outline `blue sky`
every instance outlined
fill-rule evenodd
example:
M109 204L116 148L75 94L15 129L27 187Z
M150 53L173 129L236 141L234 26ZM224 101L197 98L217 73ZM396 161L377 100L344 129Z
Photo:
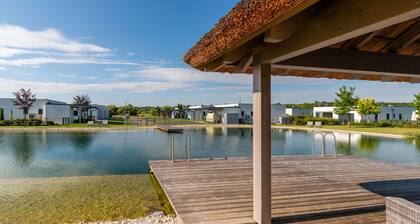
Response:
M11 92L21 88L31 88L39 98L50 98L71 102L72 97L77 94L89 94L95 103L122 105L125 100L136 105L197 104L245 102L251 102L251 77L247 75L232 75L213 73L203 73L190 68L182 62L182 55L226 13L239 1L227 0L183 0L179 1L167 0L112 1L90 0L57 1L51 0L29 1L17 0L0 0L0 97L12 97ZM274 102L293 103L321 100L333 100L336 89L342 85L357 86L357 95L361 97L372 97L381 101L411 101L413 93L420 92L420 84L389 83L358 81L342 81L323 79L309 79L286 77L275 77L272 85Z

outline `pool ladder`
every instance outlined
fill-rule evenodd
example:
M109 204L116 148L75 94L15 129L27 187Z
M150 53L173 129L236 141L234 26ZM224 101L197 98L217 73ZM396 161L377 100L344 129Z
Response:
M314 157L316 154L316 136L319 135L321 136L322 141L321 154L322 158L324 158L329 155L327 155L327 150L326 143L328 135L333 137L333 157L336 158L336 138L335 134L331 132L319 131L314 131L313 134L312 154Z
M192 161L191 160L192 143L192 139L191 134L184 134L185 138L185 146L184 144L185 150L185 156L188 162ZM168 135L169 143L169 161L173 162L175 161L174 157L175 151L175 134L170 134Z

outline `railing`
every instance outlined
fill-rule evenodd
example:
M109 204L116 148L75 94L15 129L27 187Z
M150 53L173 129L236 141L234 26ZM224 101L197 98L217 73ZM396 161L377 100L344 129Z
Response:
M175 160L175 151L176 147L175 140L175 135L180 135L178 134L170 134L172 133L168 134L169 157L169 161L174 162ZM187 134L189 133L185 134L184 133L185 139L185 157L188 162L192 161L191 160L192 148L192 139L191 134Z
M336 158L336 137L334 133L330 132L319 131L315 131L314 133L313 131L313 138L312 151L312 155L315 156L316 154L316 136L319 135L320 135L322 140L321 153L322 158L328 156L327 151L327 147L326 145L328 136L332 136L333 138L333 157Z

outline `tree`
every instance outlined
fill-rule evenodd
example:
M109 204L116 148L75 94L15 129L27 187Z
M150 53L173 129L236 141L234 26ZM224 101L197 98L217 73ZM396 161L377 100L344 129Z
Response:
M365 98L361 98L357 103L357 112L362 115L369 115L373 114L376 115L380 113L382 109L381 105L377 104L374 99ZM368 122L370 122L370 116L368 116Z
M78 108L78 119L79 123L83 121L84 118L83 115L84 112L87 111L90 106L91 102L89 95L85 94L87 95L78 95L74 97L73 98L73 105Z
M414 96L416 98L412 101L414 102L412 103L416 110L417 120L418 121L420 121L420 93L419 94L415 94Z
M156 106L156 113L158 117L160 117L162 113L162 111L160 107L158 106Z
M25 121L28 114L29 110L33 105L36 100L36 95L34 94L32 94L31 89L25 90L26 89L21 89L18 91L13 93L15 97L14 101L13 99L13 104L19 108L19 109L23 110L24 120Z
M162 109L164 118L165 117L170 117L170 113L172 112L173 108L172 106L163 106Z
M184 105L179 103L178 105L177 103L177 108L179 112L179 118L182 118L180 119L184 118Z
M351 126L351 116L350 111L354 110L356 103L357 105L358 98L353 96L356 89L355 87L351 87L341 86L336 94L337 98L335 99L334 104L335 107L334 112L339 115L348 115L348 122L350 128Z
M117 115L118 114L118 110L119 108L117 106L113 105L108 105L107 107L109 114L110 117L114 115Z

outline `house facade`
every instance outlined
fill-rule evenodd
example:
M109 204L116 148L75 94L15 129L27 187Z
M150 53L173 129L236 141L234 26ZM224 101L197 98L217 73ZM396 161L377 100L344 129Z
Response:
M52 122L55 124L68 124L73 122L78 119L78 111L69 104L59 101L47 99L37 99L29 110L27 118L34 118L39 119L43 121L43 123ZM24 117L23 111L13 104L13 98L0 98L0 109L3 110L3 119L6 120L19 119L23 119ZM100 105L92 104L91 107L92 119L97 120L103 120L108 119L108 108L104 105Z
M196 121L204 121L206 118L207 114L208 114L211 107L210 105L199 105L197 106L189 106L187 110L186 111L186 115L189 120Z
M399 107L390 105L388 106L382 106L381 112L376 115L362 115L355 111L350 111L350 121L354 122L385 121L416 121L415 116L413 116L413 112L415 115L415 108L411 107ZM337 119L341 122L346 123L349 119L349 115L339 115L334 112L335 107L314 107L313 112L313 117L321 117Z
M313 113L313 109L309 108L286 108L285 111L286 115L291 116L312 116Z
M229 104L215 105L209 109L209 112L206 120L210 122L210 120L215 123L232 124L252 124L253 120L253 105L245 103L240 103L236 104ZM271 104L271 123L279 123L279 118L285 115L285 106L281 104Z

